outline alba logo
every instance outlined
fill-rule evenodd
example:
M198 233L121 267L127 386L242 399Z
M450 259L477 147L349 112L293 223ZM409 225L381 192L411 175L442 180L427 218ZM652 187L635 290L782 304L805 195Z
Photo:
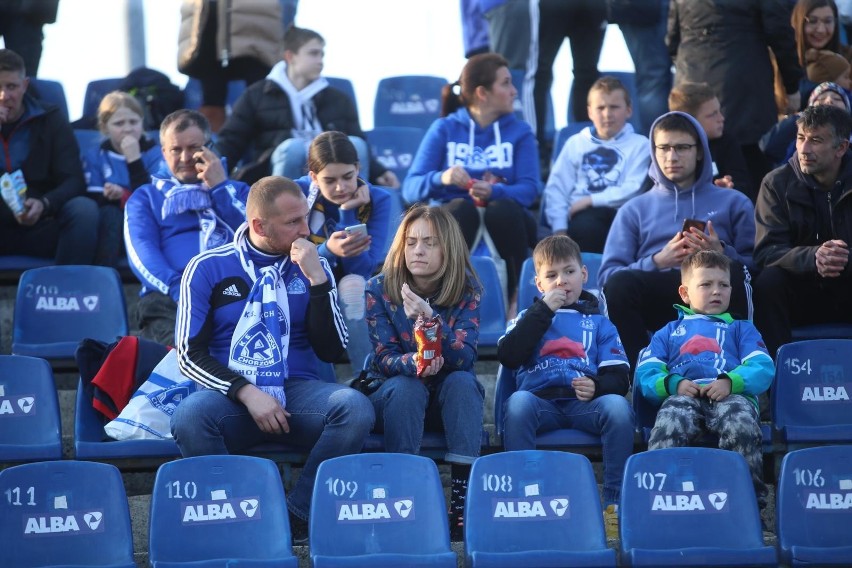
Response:
M259 504L258 499L247 499L240 502L240 507L244 514L249 518L253 517L257 511Z
M40 296L37 301L36 308L37 311L80 311L79 303L76 297L60 297Z
M807 498L806 509L833 510L845 510L852 509L852 493L809 493Z
M726 503L728 497L727 493L721 492L711 493L708 497L710 504L718 510L722 510Z
M414 503L410 500L402 500L394 503L394 507L397 513L403 518L407 518L411 512Z
M568 498L558 498L550 500L550 506L553 511L557 516L562 517L566 512L568 508L569 503Z
M83 517L84 521L89 528L94 531L100 526L103 516L101 512L96 511L94 512L86 513Z
M850 400L846 389L844 385L839 385L835 386L807 386L803 388L801 401L818 402L831 402L848 401Z
M17 403L22 412L29 413L32 409L34 405L34 397L30 396L26 396L28 397L23 397L18 399Z
M89 311L93 311L97 308L99 300L98 296L91 295L93 296L86 296L82 298L83 304Z

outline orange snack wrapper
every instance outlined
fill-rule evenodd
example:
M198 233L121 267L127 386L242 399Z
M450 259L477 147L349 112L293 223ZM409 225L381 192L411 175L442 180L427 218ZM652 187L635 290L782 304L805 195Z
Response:
M417 375L420 376L434 359L441 356L442 323L440 315L436 315L431 318L426 318L422 312L418 317L414 325L414 335L417 348L417 352L419 356L417 360Z

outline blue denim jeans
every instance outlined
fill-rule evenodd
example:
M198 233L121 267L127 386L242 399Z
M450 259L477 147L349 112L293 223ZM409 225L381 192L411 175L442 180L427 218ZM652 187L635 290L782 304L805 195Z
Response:
M640 134L648 136L653 122L661 115L668 112L668 97L673 83L672 60L665 43L669 6L669 1L660 2L661 18L657 23L651 25L620 23L619 26L634 64L637 95L638 101L633 102L634 109L638 110L641 127Z
M444 459L449 463L471 464L480 454L484 406L484 389L473 373L465 371L453 371L427 388L419 378L404 376L396 376L385 380L380 388L369 396L375 410L377 431L384 431L384 449L389 452L415 454L419 452L424 430L445 432L448 450Z
M326 459L360 452L374 422L373 408L368 399L358 391L346 386L320 381L289 378L285 386L290 433L281 435L266 434L260 430L244 405L232 400L218 391L206 389L195 392L180 403L171 419L172 433L183 456L237 453L264 442L287 443L311 449L297 482L287 496L288 508L300 518L307 520L317 468Z
M307 174L307 154L310 143L302 139L290 138L280 143L273 152L270 161L273 175L286 177L290 179L297 179ZM366 141L359 137L349 136L349 139L355 147L359 161L359 177L369 181L370 151Z
M503 444L506 451L536 449L536 434L563 428L571 428L601 436L603 449L603 496L605 503L618 503L626 459L632 454L634 442L633 412L625 396L610 394L604 395L589 401L580 401L576 399L558 400L543 399L528 391L515 391L504 404Z

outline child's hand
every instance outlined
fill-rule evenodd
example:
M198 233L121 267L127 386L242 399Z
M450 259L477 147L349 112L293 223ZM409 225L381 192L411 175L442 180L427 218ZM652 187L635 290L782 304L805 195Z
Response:
M574 389L578 400L585 401L589 401L594 398L595 390L595 382L590 378L586 376L573 379L571 385Z
M133 162L141 158L141 150L140 148L139 139L133 136L124 136L120 142L120 149L127 162Z
M679 382L677 386L677 394L694 398L700 397L701 393L700 388L695 383L688 379L684 379Z
M726 377L721 377L710 383L702 392L702 395L713 401L723 401L731 393L732 385L731 380Z
M567 292L564 290L556 288L544 293L542 300L546 303L550 310L554 312L562 307L567 299Z

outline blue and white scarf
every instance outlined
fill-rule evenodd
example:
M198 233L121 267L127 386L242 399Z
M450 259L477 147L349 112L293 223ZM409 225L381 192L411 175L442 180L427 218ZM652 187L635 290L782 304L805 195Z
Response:
M291 261L288 256L272 265L257 270L249 256L247 237L249 224L243 223L235 232L234 245L243 267L253 284L242 314L231 339L228 367L243 376L261 390L275 398L282 407L286 408L284 385L289 373L287 360L289 351L290 317L287 289L281 278L285 268Z
M164 195L164 200L161 210L161 217L164 221L169 216L190 212L195 212L199 220L199 253L224 244L233 236L231 228L215 214L209 188L201 184L182 184L174 178L153 179L155 187ZM229 187L229 192L232 196L232 201L237 201L234 193Z

